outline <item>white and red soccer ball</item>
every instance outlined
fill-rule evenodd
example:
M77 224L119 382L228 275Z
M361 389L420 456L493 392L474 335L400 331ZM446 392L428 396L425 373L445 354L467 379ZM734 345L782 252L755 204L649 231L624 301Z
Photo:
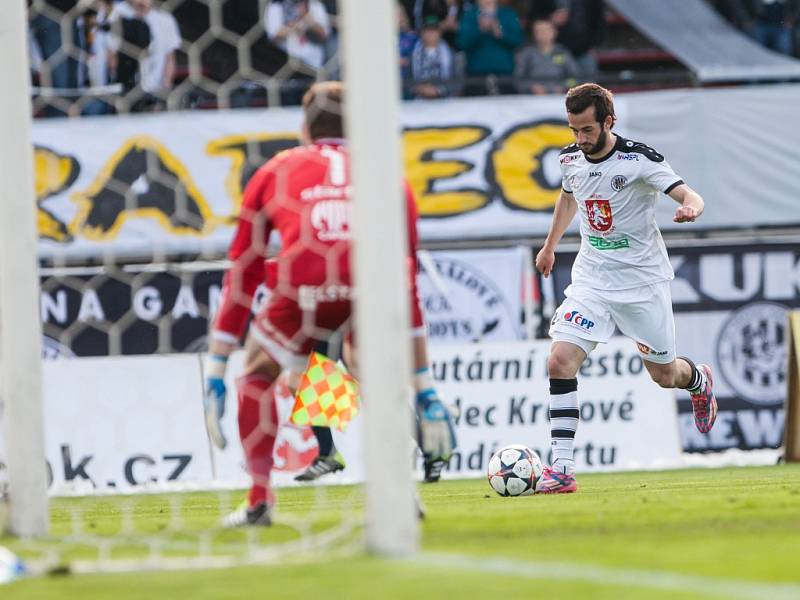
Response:
M500 496L519 496L534 494L536 484L543 472L543 466L539 455L534 451L524 445L514 444L500 449L489 459L487 476L490 485Z

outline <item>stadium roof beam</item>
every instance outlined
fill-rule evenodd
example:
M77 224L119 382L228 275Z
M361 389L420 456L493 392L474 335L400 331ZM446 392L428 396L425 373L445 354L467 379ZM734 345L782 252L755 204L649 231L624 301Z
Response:
M744 81L777 81L800 80L800 60L768 50L728 23L703 0L681 0L679 11L674 3L661 0L607 0L615 11L622 15L636 28L690 69L700 84L725 83Z

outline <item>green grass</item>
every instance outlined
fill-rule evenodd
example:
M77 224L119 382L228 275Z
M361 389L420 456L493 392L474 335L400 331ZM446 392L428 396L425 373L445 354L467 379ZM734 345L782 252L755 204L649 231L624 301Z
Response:
M800 598L800 465L774 467L583 475L578 479L582 490L573 495L499 498L483 480L445 482L420 487L429 514L423 524L423 553L413 561L381 560L360 555L332 555L271 565L210 570L34 577L0 588L0 599L114 600L172 600L185 593L192 600L216 598L344 599L373 598L603 598ZM68 559L90 557L96 545L68 543L77 521L83 531L78 539L113 540L112 557L146 556L153 539L162 541L165 556L194 556L200 540L210 541L215 553L248 557L248 545L272 546L298 539L302 535L293 522L310 522L310 531L325 531L362 506L353 488L295 489L281 491L278 525L258 533L220 532L212 527L226 505L217 494L182 494L179 523L175 521L175 497L165 496L121 497L55 500L52 509L52 540L32 545L1 537L0 544L30 557L50 547L58 547ZM133 514L132 523L123 524L122 512Z

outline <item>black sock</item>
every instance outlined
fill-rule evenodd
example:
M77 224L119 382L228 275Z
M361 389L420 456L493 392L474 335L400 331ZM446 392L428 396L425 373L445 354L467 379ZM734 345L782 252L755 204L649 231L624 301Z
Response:
M317 440L319 448L319 457L329 457L334 455L336 451L333 440L332 434L330 428L321 426L312 426L312 430Z
M695 365L692 360L688 358L683 356L679 356L678 358L688 363L691 369L692 373L690 380L688 384L685 389L691 392L695 392L699 390L702 385L703 381L702 375Z
M549 410L551 434L552 458L553 465L559 461L559 466L568 469L564 472L571 472L574 467L574 440L580 415L577 394L577 379L562 379L550 378L550 389Z

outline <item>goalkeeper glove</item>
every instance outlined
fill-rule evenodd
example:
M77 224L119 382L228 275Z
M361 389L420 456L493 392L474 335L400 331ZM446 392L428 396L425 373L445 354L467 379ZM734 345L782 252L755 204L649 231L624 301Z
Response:
M224 378L228 360L226 356L211 354L206 357L205 370L205 384L204 405L205 417L209 438L220 449L225 449L227 442L222 430L221 421L225 411L226 389Z
M418 442L424 458L425 482L433 482L438 480L442 469L449 461L456 446L456 438L452 418L448 410L442 402L434 389L430 388L417 393L416 400L417 426Z

